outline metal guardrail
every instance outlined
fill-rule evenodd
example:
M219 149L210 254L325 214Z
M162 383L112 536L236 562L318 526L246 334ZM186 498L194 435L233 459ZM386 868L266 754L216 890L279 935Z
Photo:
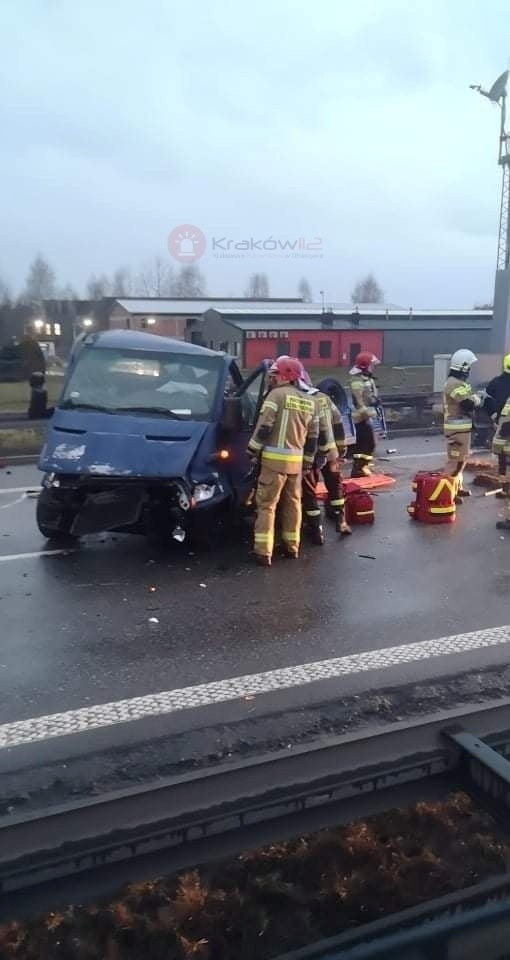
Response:
M482 917L507 925L510 920L510 873L484 881L473 887L432 900L311 945L279 956L276 960L342 960L347 957L367 960L373 956L391 960L395 957L410 955L415 960L441 960L449 955L444 951L449 939L455 940L463 930L479 924ZM477 960L483 955L484 960L491 960L492 954L485 949L472 955ZM399 954L398 950L409 951L411 947L416 952ZM498 908L492 916L492 907Z
M475 708L434 715L409 724L404 723L329 740L326 744L303 746L235 764L226 764L183 776L35 813L27 817L6 817L0 823L0 920L53 907L72 900L81 902L118 889L125 882L174 871L265 844L431 797L437 798L461 783L463 745L443 736L444 729L460 723L465 732L491 737L502 747L510 749L510 699ZM488 757L494 757L490 746L484 745Z

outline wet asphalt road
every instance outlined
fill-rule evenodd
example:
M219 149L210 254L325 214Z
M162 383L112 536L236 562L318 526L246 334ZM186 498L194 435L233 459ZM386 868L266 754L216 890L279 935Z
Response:
M500 507L495 498L474 498L463 506L456 526L432 528L411 523L404 508L411 498L409 478L416 468L428 468L442 463L441 439L399 441L399 454L438 454L438 458L395 460L381 465L399 477L395 488L378 496L376 527L358 528L351 539L339 542L331 529L325 549L306 547L298 564L280 560L267 572L246 562L247 544L225 543L216 554L195 554L185 545L160 554L139 537L104 536L87 538L76 552L63 556L18 556L47 548L35 525L35 499L25 498L13 488L34 489L40 480L35 466L0 469L0 559L0 613L0 723L230 677L510 623L510 535L500 536L494 526ZM304 689L298 687L290 694L292 705L299 704ZM368 673L364 686L377 687L377 678ZM483 665L483 652L471 658Z

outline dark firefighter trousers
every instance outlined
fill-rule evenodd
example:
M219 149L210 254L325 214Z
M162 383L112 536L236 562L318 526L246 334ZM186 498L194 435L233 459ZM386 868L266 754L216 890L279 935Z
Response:
M353 461L352 476L358 476L362 475L364 467L371 467L374 460L374 453L376 446L375 436L372 424L368 419L355 424L356 438L356 443L353 454Z
M340 469L337 464L326 463L322 468L322 475L327 491L326 511L329 516L335 517L340 524L344 518L344 509L345 501L342 476ZM317 486L321 477L321 471L315 468L310 472L303 474L302 495L303 521L311 528L321 525L321 513L320 506L317 496Z

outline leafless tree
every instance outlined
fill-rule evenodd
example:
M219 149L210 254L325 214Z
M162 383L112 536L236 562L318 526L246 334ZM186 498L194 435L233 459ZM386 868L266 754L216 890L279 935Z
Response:
M66 284L64 287L57 289L55 296L58 300L71 301L78 300L79 298L77 291L73 288L71 284Z
M172 295L175 281L171 267L162 257L156 257L144 265L139 274L137 284L141 294L150 297L167 297Z
M353 304L370 303L384 303L384 293L373 274L369 273L357 282L351 294L351 299Z
M245 291L245 296L252 299L261 299L270 297L268 276L264 273L255 273L250 276L247 289Z
M24 299L31 301L37 301L54 298L56 292L55 281L55 272L45 258L39 254L31 263L25 283L24 294Z
M0 275L0 303L5 305L11 303L11 292L9 287L6 281Z
M111 295L111 282L105 274L97 277L95 274L92 274L87 283L87 295L89 300L101 300L103 297Z
M311 287L307 279L304 276L300 281L298 288L299 296L306 302L312 302L313 299Z
M113 275L110 287L111 295L117 297L124 297L129 296L135 293L135 287L132 275L132 270L128 267L124 266L118 268Z
M206 283L205 278L196 265L190 264L191 265L182 266L172 286L172 295L178 297L188 297L192 298L206 295Z

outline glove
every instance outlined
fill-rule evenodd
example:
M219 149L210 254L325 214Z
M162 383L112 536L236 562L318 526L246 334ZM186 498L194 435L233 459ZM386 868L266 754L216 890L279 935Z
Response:
M315 469L318 471L322 470L322 469L325 465L327 461L327 459L326 455L321 454L316 457L314 465Z
M483 403L483 402L482 398L477 394L473 394L472 398L475 408L479 408Z

